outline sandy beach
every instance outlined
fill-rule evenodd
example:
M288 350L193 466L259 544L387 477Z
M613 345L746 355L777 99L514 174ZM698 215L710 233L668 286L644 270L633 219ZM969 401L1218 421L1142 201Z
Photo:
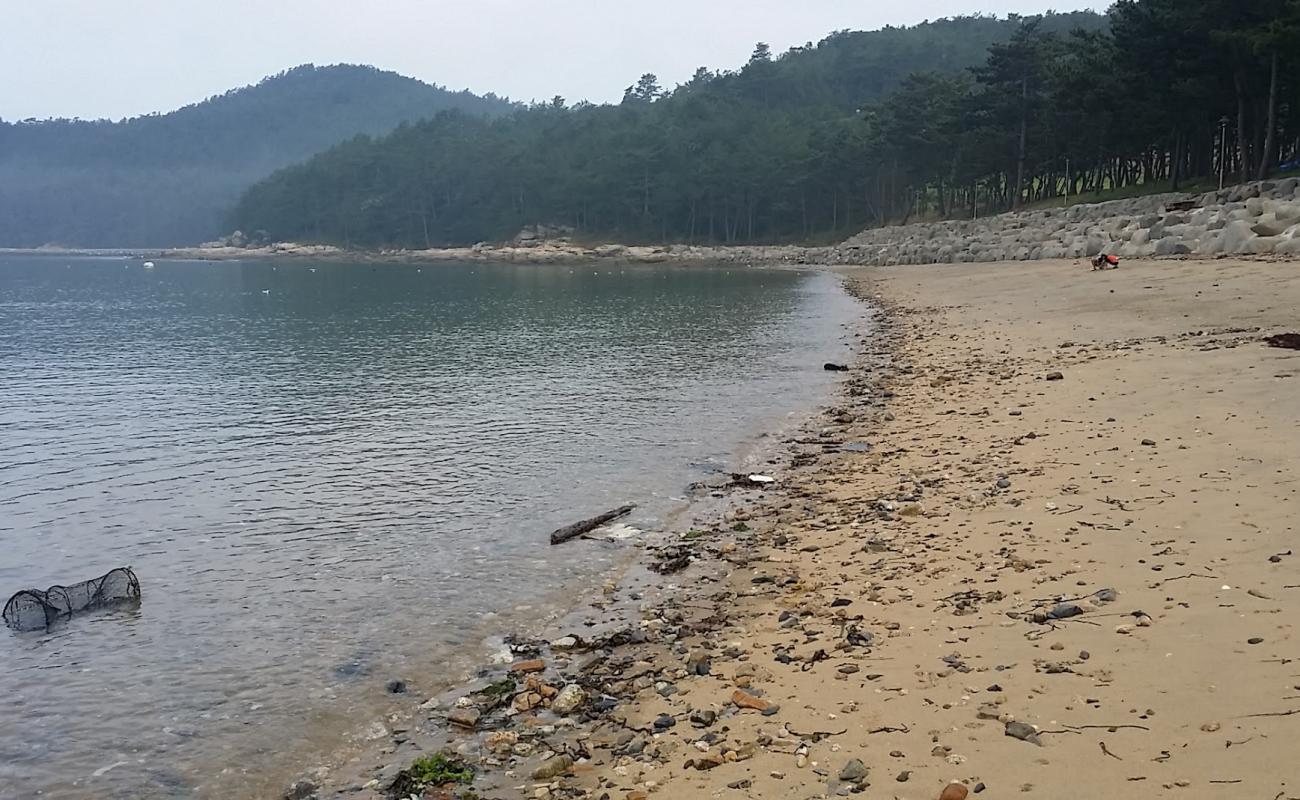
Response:
M955 800L966 796L1252 798L1300 797L1295 741L1300 734L1300 574L1296 540L1300 351L1266 346L1263 337L1299 328L1300 276L1293 264L1219 260L1126 262L1120 270L1094 273L1076 261L862 269L848 279L889 313L847 380L842 404L828 412L771 489L738 489L723 516L700 524L697 535L653 556L672 573L652 589L627 580L580 613L596 632L618 601L639 603L640 624L622 633L520 648L507 717L480 693L431 713L431 718L475 712L452 745L482 771L476 789L483 797L694 798L809 798L846 795ZM697 559L680 572L669 562L684 552Z

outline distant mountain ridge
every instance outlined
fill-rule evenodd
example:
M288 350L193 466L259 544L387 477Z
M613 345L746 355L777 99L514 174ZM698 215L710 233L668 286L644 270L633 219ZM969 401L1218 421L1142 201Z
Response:
M245 189L278 169L360 135L381 135L399 126L452 110L484 116L505 113L514 107L507 99L449 90L394 73L357 65L302 66L168 113L147 115L117 122L62 119L0 123L0 246L29 247L53 243L83 247L143 247L191 244L218 235L226 211Z

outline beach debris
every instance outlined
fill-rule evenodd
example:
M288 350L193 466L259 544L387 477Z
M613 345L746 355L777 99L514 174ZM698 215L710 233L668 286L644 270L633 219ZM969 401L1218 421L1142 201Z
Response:
M824 364L824 370L828 371L845 372L849 371L849 367L845 365L828 362Z
M140 585L137 577L129 566L112 570L97 578L66 586L52 586L45 590L29 589L19 591L9 598L2 611L3 621L12 628L22 631L44 630L57 622L82 612L102 609L139 602L141 597Z
M553 531L550 536L550 545L557 545L586 534L614 520L627 515L636 508L635 504L628 504L588 519L583 520Z

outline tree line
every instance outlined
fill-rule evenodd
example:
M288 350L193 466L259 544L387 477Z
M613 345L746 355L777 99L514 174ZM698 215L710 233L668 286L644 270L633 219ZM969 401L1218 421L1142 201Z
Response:
M278 239L327 242L356 247L426 247L505 239L530 224L568 225L581 237L627 241L721 243L831 239L862 228L926 216L979 216L1049 199L1137 186L1180 185L1222 173L1230 181L1261 176L1296 158L1300 143L1299 0L1119 0L1105 16L1084 12L1023 18L966 17L867 33L840 32L777 56L761 43L743 69L718 73L701 68L689 81L666 91L652 73L641 77L616 105L568 104L559 97L492 119L452 113L400 127L385 138L358 137L270 177L246 192L230 216L230 225Z

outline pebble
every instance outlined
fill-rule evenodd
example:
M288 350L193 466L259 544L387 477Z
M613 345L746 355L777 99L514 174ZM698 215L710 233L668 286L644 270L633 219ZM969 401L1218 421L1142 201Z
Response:
M968 788L963 784L954 782L949 784L939 795L939 800L966 800L969 793Z
M475 728L481 716L480 711L476 708L457 708L449 713L448 720L451 724L462 728L471 729Z
M1153 447L1157 444L1154 440L1150 439L1144 439L1140 442L1144 446Z
M525 673L540 672L545 669L545 662L541 659L533 659L519 662L511 666L510 671L517 673Z
M1008 736L1037 745L1041 746L1041 741L1035 728L1028 724L1015 721L1006 722L1004 734Z
M756 710L766 714L775 709L775 707L772 703L738 689L732 692L731 701L734 705L740 708Z
M296 782L287 789L283 796L284 800L307 800L315 795L318 788L312 781L303 779Z
M1218 731L1221 729L1221 725L1218 721L1204 723L1200 727L1201 731L1208 733L1213 733Z
M839 780L850 783L858 784L864 781L868 774L867 768L861 760L857 759L850 759L840 771L838 775Z
M573 767L574 761L569 755L558 755L543 762L538 768L534 770L531 776L534 780L547 780L563 774Z
M1058 371L1046 373L1045 379L1048 381L1058 381L1063 380L1063 374Z
M906 782L910 779L911 775L910 771L905 770L899 773L896 777L895 781L902 783Z
M1248 638L1247 643L1251 645L1257 645L1263 643L1264 639L1261 637L1253 637L1249 639Z
M552 703L552 710L558 714L565 715L574 712L587 701L587 694L583 688L575 684L570 684L560 691Z
M657 730L666 730L675 726L677 722L675 718L666 714L660 714L653 723L653 727Z
M407 685L404 680L396 679L392 679L386 684L386 688L389 693L396 694L406 693L407 689Z

